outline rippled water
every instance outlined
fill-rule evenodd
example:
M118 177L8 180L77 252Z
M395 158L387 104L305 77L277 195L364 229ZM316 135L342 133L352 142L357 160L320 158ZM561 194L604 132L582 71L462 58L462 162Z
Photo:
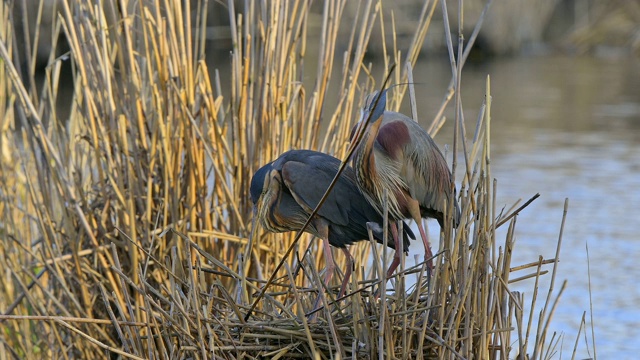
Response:
M587 311L587 326L591 327L588 266L590 260L593 318L597 353L603 359L635 359L640 346L640 287L637 282L640 271L640 215L638 211L640 198L640 62L620 59L544 57L540 58L514 58L468 68L463 74L463 101L467 123L474 122L483 96L486 74L492 75L492 172L498 183L498 206L509 206L521 197L524 201L539 191L542 196L521 213L516 226L516 248L512 264L529 263L540 255L553 259L562 217L564 198L570 198L556 282L556 293L565 278L568 284L554 317L551 330L564 333L563 358L570 358L583 312ZM415 81L426 81L429 85L416 88L422 107L418 111L425 119L432 119L450 79L450 65L427 60L416 67ZM593 348L589 332L587 346L581 334L577 359L594 356L586 351ZM435 139L442 146L451 141L451 128L446 128ZM527 299L531 299L532 282L523 282L513 289L525 292ZM539 303L546 297L549 275L540 286ZM437 226L431 226L432 236L437 236Z

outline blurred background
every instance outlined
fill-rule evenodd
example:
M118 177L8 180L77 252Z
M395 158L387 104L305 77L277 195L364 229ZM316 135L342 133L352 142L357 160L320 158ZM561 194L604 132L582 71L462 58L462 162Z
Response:
M566 278L568 283L550 328L565 337L559 350L564 358L569 357L577 337L579 342L577 358L593 358L591 326L595 329L595 345L599 356L609 359L635 358L640 330L640 288L636 279L640 271L637 261L640 256L640 113L640 2L624 0L554 0L526 1L494 0L488 9L474 48L462 73L463 105L468 138L472 134L485 91L486 77L491 76L492 99L492 169L498 185L497 206L508 208L520 199L524 201L539 192L542 196L520 214L516 232L518 249L513 264L527 263L541 255L546 259L553 258L562 218L564 198L570 199L561 252L555 291ZM425 127L431 123L447 92L451 76L442 11L437 9L414 74L419 120ZM382 1L385 30L374 30L367 55L375 74L384 71L383 46L403 52L411 41L422 4L418 1ZM228 6L211 0L207 49L209 67L219 70L223 86L229 82L231 47ZM468 40L487 2L480 0L464 0L464 35ZM305 80L312 84L315 80L317 49L310 45ZM453 44L457 44L457 1L447 1ZM436 137L436 142L443 148L451 145L453 126L449 120ZM33 19L34 7L39 1L25 1L26 7L16 6L15 19ZM347 3L343 21L350 22L362 2ZM48 16L54 16L55 1L45 2L43 27ZM550 274L543 277L538 297L545 298ZM326 107L335 105L337 91L330 91ZM435 222L429 223L432 238L437 238L439 229ZM44 40L37 44L39 54L49 54ZM316 12L321 19L322 2L315 2ZM346 32L338 37L347 44L351 35ZM236 11L241 11L246 2L235 1ZM522 282L522 291L530 291L531 283ZM448 119L454 119L450 105L445 113ZM398 43L389 43L394 28ZM587 320L578 333L584 311ZM36 66L45 66L47 58L43 57ZM308 31L311 38L316 30L311 26ZM409 105L404 103L403 112L409 113ZM336 53L339 58L349 54Z

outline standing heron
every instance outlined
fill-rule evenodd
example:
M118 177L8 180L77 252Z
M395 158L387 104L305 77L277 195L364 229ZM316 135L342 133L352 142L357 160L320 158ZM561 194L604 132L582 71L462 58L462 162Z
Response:
M282 154L279 158L257 170L251 181L250 193L254 208L254 220L258 219L269 232L299 231L319 202L338 171L341 161L327 154L308 150L292 150ZM335 270L335 263L331 252L330 245L341 249L347 258L347 269L340 289L339 298L344 295L353 267L353 258L346 246L358 241L368 239L367 225L369 222L374 237L378 243L383 243L383 220L380 214L370 205L357 186L353 169L346 167L325 201L305 231L322 239L327 265L324 281L327 288ZM404 251L410 246L408 237L415 238L409 227L404 226ZM386 245L397 250L399 242L395 240Z
M453 225L457 227L460 220L460 211L456 200L451 198L451 188L452 176L443 155L429 134L412 119L397 112L385 111L386 101L386 89L381 93L375 92L367 96L359 123L352 129L352 141L363 131L362 140L352 155L352 164L355 170L358 185L367 199L379 213L383 213L385 191L388 195L388 207L394 241L397 241L397 229L392 221L411 218L417 223L425 248L425 258L433 259L428 238L422 223L422 218L435 218L442 229L444 225L445 210L453 206ZM386 275L390 277L401 259L396 256ZM364 126L370 113L370 121L366 128ZM431 259L427 267L432 268Z

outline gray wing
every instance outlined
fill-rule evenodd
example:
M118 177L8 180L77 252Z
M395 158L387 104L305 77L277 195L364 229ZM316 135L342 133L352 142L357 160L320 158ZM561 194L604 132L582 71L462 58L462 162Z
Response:
M310 164L294 161L288 161L282 167L282 177L286 185L297 202L309 213L316 207L337 172L337 168L331 164ZM347 225L349 221L348 213L351 205L349 201L351 188L345 178L341 177L329 194L323 205L317 213L334 224L343 225Z

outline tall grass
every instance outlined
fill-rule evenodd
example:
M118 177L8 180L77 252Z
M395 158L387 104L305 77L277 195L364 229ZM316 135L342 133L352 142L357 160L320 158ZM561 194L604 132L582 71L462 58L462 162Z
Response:
M545 333L554 308L550 288L538 330L531 328L534 304L508 289L511 281L544 275L543 265L558 261L540 259L516 268L511 263L517 214L523 207L498 214L496 207L496 187L490 171L491 96L488 78L486 99L475 125L465 123L460 96L460 76L466 52L454 57L451 38L452 84L429 131L433 134L444 124L444 108L455 106L456 137L453 165L465 167L465 177L457 180L463 217L459 230L442 232L433 279L428 280L423 265L402 270L393 282L396 292L382 292L380 302L372 295L387 250L364 243L355 246L356 262L350 297L337 303L332 292L320 292L328 304L313 323L306 316L320 286L318 270L324 266L319 242L305 236L247 322L243 317L296 234L256 234L254 252L243 256L252 224L248 189L252 171L291 148L315 148L344 159L350 131L364 97L380 84L392 62L401 65L393 75L395 83L411 82L411 71L439 2L425 2L412 45L406 53L387 43L383 50L384 68L373 68L364 57L372 31L394 32L394 19L384 18L381 1L362 1L354 24L341 23L346 1L332 0L322 3L319 41L308 40L314 31L310 1L245 2L243 9L235 9L233 0L227 3L231 25L230 81L226 83L205 57L207 2L169 0L104 2L60 0L53 27L39 33L55 43L63 37L70 46L69 54L53 47L41 82L36 81L35 52L14 41L18 32L7 1L1 3L0 54L1 181L0 186L0 265L5 271L0 282L0 352L18 358L91 358L118 355L124 358L315 358L464 358L505 359L516 354L547 358L559 341ZM389 92L389 109L398 109L409 88L414 104L417 96L410 86L398 86ZM315 66L313 84L304 78L305 66ZM338 88L337 104L328 104L329 88ZM496 227L509 226L506 239L496 239ZM340 26L350 28L348 40L338 38ZM512 272L530 268L529 274L512 279ZM69 117L58 118L62 106L69 106ZM72 88L72 97L61 98L64 87ZM407 276L417 276L416 286L406 282ZM365 266L373 251L372 267ZM62 70L68 62L71 75ZM515 331L519 342L510 342Z

